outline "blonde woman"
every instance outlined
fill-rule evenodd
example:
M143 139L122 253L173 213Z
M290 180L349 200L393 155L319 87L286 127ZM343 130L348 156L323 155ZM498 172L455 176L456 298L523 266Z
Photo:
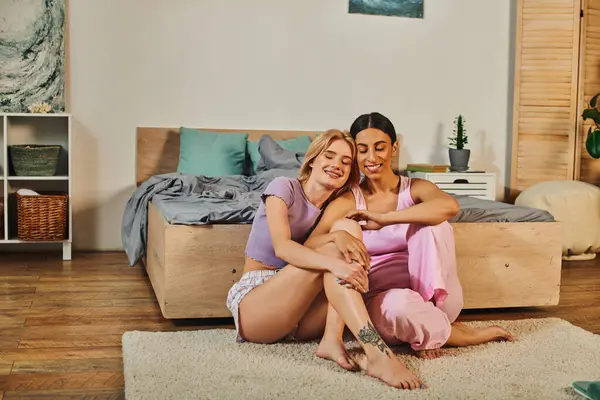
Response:
M309 340L322 337L316 356L332 360L349 371L358 368L346 351L342 338L345 324L364 348L368 361L368 374L396 387L418 387L423 384L397 359L378 334L369 318L362 295L368 292L368 261L365 257L366 251L361 241L361 229L356 221L344 220L334 223L329 233L314 250L303 245L327 202L359 182L359 171L355 161L356 147L351 137L337 130L330 130L316 138L309 148L297 179L279 177L273 180L262 195L263 200L255 216L246 249L246 258L243 277L229 291L227 305L234 318L239 340L270 344L292 336L297 340Z

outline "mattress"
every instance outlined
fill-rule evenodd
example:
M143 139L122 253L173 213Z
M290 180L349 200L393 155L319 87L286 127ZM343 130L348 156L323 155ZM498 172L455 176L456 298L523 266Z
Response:
M240 175L214 178L173 173L154 176L140 185L128 201L124 211L122 223L122 237L123 245L130 262L133 266L145 252L145 242L147 235L147 217L148 203L150 199L156 205L169 223L189 225L224 224L251 224L261 201L260 196L272 179L278 176L297 177L297 171L291 170L268 170L253 176L244 176ZM555 220L547 211L513 205L505 203L456 195L460 208L459 213L449 222L548 222Z
M461 195L456 195L455 197L459 203L460 209L459 213L448 222L545 222L551 222L555 221L553 215L546 211L534 208L519 206L507 203L482 199Z
M254 192L246 196L243 201L236 200L225 201L221 198L205 198L192 200L187 197L163 197L159 195L154 197L153 201L169 223L197 225L232 223L242 224L251 223L260 202L260 192ZM455 196L461 209L456 216L449 221L453 223L462 222L554 222L554 217L547 211L533 208L518 206L511 204L459 195Z

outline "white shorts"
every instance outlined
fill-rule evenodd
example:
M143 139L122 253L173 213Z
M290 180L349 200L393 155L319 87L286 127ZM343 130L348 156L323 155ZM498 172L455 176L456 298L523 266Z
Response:
M230 310L234 319L237 335L237 342L244 342L244 340L239 333L239 305L243 298L252 290L265 282L277 273L279 270L255 270L244 273L238 282L235 283L229 290L226 303L227 308Z

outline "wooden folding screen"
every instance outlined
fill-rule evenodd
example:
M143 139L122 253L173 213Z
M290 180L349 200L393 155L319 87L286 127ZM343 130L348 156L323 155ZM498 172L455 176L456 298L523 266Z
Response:
M583 13L581 33L580 51L581 57L579 73L579 104L578 117L588 105L591 97L600 92L600 0L584 0L582 6ZM578 118L578 136L575 179L595 184L600 186L600 161L590 157L585 147L585 142L589 127L592 124L587 120L584 124L582 119Z
M511 181L509 194L511 201L524 189L538 182L559 179L570 179L574 178L576 136L578 105L580 30L580 17L581 7L580 0L518 0L516 23L514 95Z

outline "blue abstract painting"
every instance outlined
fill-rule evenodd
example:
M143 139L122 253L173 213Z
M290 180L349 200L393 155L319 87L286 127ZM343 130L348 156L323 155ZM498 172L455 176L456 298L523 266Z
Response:
M423 18L424 0L349 0L349 12L352 13L376 15L415 18Z
M65 78L64 74L65 58L65 0L0 0L0 112L27 112L29 105L36 103L49 103L54 112L65 111Z

